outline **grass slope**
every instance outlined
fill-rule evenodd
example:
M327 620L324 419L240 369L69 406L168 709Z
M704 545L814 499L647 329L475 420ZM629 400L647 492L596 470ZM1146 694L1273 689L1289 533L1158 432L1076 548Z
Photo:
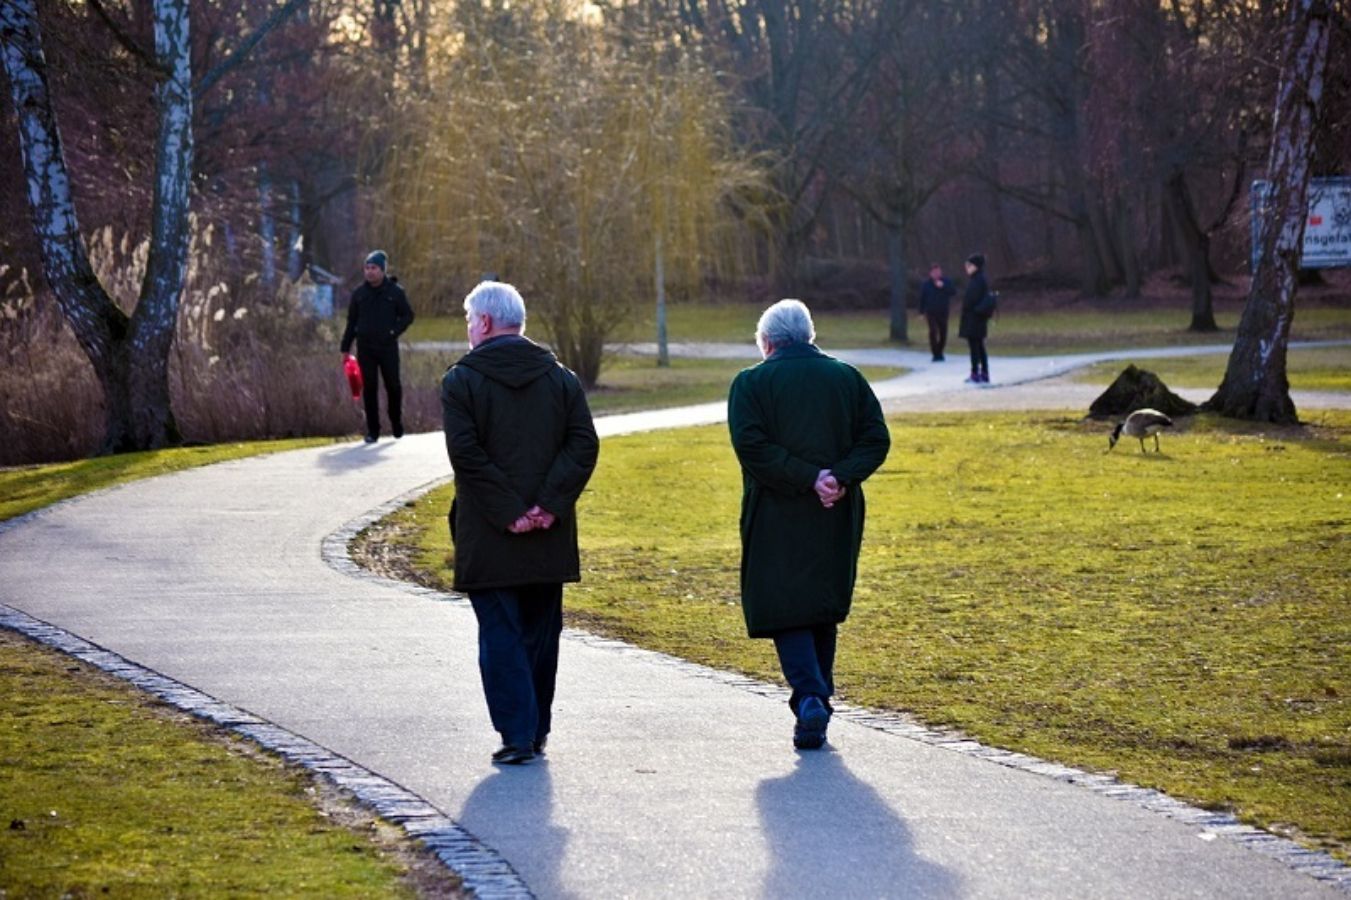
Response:
M366 818L357 829L339 823L317 807L312 778L159 705L123 683L0 630L0 758L4 775L0 782L0 896L259 896L388 897L417 896L403 879L404 867L386 851L394 842L394 828Z
M1292 390L1317 391L1351 391L1351 345L1339 347L1313 348L1297 348L1288 352L1287 373ZM1130 361L1139 367L1154 372L1170 387L1197 388L1215 388L1222 382L1228 359L1227 355L1217 354L1170 358L1145 358ZM1075 380L1083 383L1108 384L1125 368L1127 360L1093 365L1075 374Z
M1134 347L1232 343L1239 319L1239 308L1221 308L1216 315L1221 331L1213 333L1186 332L1189 316L1185 306L1170 308L1131 305L1050 307L1042 304L1024 306L1010 299L990 327L989 350L996 354L1029 355L1094 351ZM672 342L726 342L750 344L762 307L752 304L681 303L669 306L668 333ZM820 311L814 314L819 344L825 349L897 346L888 340L888 313L884 311ZM1292 327L1292 341L1351 337L1351 310L1334 306L1314 306L1300 311ZM405 336L406 340L464 340L463 317L419 317ZM654 341L655 325L639 319L613 337L618 341ZM927 347L925 321L912 313L908 326L912 348ZM956 304L949 327L953 354L964 353L965 343L958 338Z
M1103 427L1041 414L906 415L891 419L894 446L887 464L868 484L869 518L853 615L842 631L837 680L849 701L915 712L928 722L958 727L984 741L1110 772L1331 848L1345 859L1351 842L1351 604L1346 588L1351 493L1350 414L1329 412L1316 432L1267 432L1202 418L1163 438L1163 454L1142 456L1132 442L1107 455ZM770 679L780 678L769 642L746 640L737 602L739 474L723 427L609 438L580 512L585 580L567 591L571 622L693 660ZM415 548L422 579L445 586L451 554L443 519L453 488L445 488L401 513L395 527Z

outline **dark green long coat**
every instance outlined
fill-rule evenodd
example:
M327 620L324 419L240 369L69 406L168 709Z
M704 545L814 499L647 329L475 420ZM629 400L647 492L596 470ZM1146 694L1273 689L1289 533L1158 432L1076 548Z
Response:
M849 613L863 531L865 505L862 484L885 460L891 442L878 400L858 370L823 353L811 344L793 344L777 350L761 364L739 373L732 383L729 400L729 425L732 443L743 471L741 597L749 636L766 637L779 630L842 622ZM821 469L830 469L849 490L832 509L823 508L813 488Z
M505 335L486 340L459 360L444 376L441 390L445 436L457 493L449 515L454 551L454 588L462 591L579 581L580 574L575 506L597 463L599 444L586 399L576 375L561 365L550 351L521 336ZM513 535L507 528L536 503L558 518L552 528Z

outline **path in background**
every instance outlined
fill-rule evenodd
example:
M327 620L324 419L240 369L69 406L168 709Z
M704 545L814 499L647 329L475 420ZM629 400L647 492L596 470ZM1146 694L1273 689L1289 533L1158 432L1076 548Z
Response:
M865 716L835 721L828 752L796 754L783 692L613 642L568 631L563 642L554 733L546 763L498 772L487 761L495 745L477 679L475 618L464 601L339 572L320 556L325 539L382 504L450 473L442 439L434 432L371 445L332 446L225 463L126 485L37 513L0 534L0 600L333 750L409 788L501 853L540 897L660 896L1191 897L1310 897L1346 895L1236 841L1214 838L1230 827L1214 818L1171 819L1131 802L1069 783L1064 769L1041 767L1055 777L988 761L970 744L949 747L868 726ZM602 435L723 420L724 404L598 419ZM962 369L947 363L877 385L890 404L933 395ZM992 360L997 378L1046 370L1045 360ZM1017 388L958 389L1008 408Z

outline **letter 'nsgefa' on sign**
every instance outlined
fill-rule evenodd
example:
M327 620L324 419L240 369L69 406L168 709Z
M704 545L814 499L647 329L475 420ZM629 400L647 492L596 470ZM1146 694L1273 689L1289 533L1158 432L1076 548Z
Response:
M1306 269L1351 267L1351 177L1327 177L1310 179L1307 220L1305 226L1300 266ZM1265 217L1266 202L1269 195L1269 181L1255 180L1251 187L1252 237L1252 271L1256 270L1262 223Z

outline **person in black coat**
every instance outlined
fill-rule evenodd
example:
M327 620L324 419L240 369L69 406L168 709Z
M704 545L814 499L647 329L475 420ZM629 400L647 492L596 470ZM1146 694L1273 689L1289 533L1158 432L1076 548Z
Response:
M357 346L357 359L362 375L366 428L365 443L374 443L380 435L379 401L378 390L381 375L385 381L388 413L393 437L403 437L402 400L398 338L414 320L414 314L404 292L395 279L386 275L387 254L377 249L366 256L363 267L364 283L352 292L347 315L347 322L340 348L345 358L355 339Z
M580 580L575 506L597 463L599 443L581 382L548 350L524 337L525 305L515 287L499 282L483 282L465 298L470 349L443 377L441 392L445 437L454 475L455 497L448 517L454 549L454 588L467 594L478 620L480 672L492 723L502 738L502 746L492 757L497 764L524 764L542 752L550 729L562 619L562 583Z
M988 357L985 344L988 332L988 322L994 311L994 300L991 294L985 272L985 257L979 253L969 256L964 265L969 279L964 295L960 320L959 337L966 339L969 344L971 361L971 373L965 382L976 384L989 383Z
M947 337L950 312L950 302L956 293L956 287L950 280L943 277L942 269L939 263L935 262L930 265L929 279L923 282L920 292L919 311L927 319L930 346L934 362L945 361L944 353Z

